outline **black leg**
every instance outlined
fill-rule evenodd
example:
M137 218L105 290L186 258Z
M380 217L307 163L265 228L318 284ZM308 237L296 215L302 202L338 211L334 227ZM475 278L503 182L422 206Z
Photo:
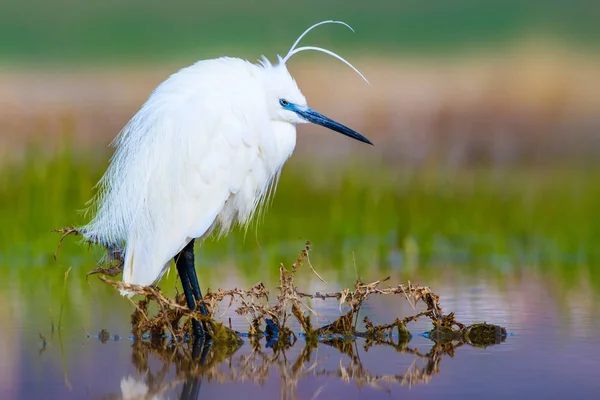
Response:
M193 250L194 240L191 240L178 255L175 259L176 264L188 306L192 310L196 309L197 300L201 300L201 294L196 273L195 271ZM194 334L197 337L203 337L208 334L207 326L204 321L201 325L195 318L192 322L193 326ZM208 315L206 308L203 302L201 303L200 309L203 315Z
M191 377L186 380L183 386L182 391L180 395L180 400L194 400L198 399L199 395L200 388L202 381L200 378L195 377Z
M195 302L190 283L189 279L187 275L187 269L183 268L180 268L180 263L176 262L179 275L181 280L184 293L188 306L191 310L195 310ZM199 337L204 337L204 332L199 322L193 318L192 323L194 334L194 336Z
M203 366L206 364L208 356L212 347L212 341L204 338L196 338L193 343L192 352L192 358L198 361L201 366Z
M196 400L198 399L202 381L203 373L199 374L194 374L186 379L186 381L183 386L180 396L180 400ZM200 366L205 366L212 346L212 342L202 337L196 337L193 342L192 353L192 359L198 362Z
M202 300L202 296L196 271L194 266L193 253L192 251L192 262L187 264L189 268L188 270L188 274L193 294L196 300L200 302L200 310L203 315L208 316L208 312L205 304Z
M200 301L200 310L203 315L208 316L208 312L205 304L202 300L202 296L197 275L195 268L195 264L193 248L194 244L194 239L192 239L179 255L185 257L185 264L187 269L187 273L190 283L193 295L196 301L196 302Z

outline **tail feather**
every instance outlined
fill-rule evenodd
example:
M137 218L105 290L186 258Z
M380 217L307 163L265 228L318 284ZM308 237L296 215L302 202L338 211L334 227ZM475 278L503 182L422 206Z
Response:
M161 249L149 247L132 232L126 246L123 271L123 282L129 284L144 286L150 286L160 279L169 266L170 258L161 257L156 251ZM134 293L126 290L121 290L121 294L125 296L130 296Z
M152 243L148 241L148 236L144 236L142 241L133 231L126 245L123 272L123 282L129 284L144 286L149 286L159 281L164 274L168 269L171 260L173 256L183 249L192 239L188 237L168 242L156 243ZM134 294L126 290L120 290L121 294L129 297Z

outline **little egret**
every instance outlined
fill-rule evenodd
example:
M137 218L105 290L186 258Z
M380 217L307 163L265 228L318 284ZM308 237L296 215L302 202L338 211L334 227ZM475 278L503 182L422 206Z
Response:
M193 248L195 239L203 240L214 231L223 236L235 225L246 225L274 192L283 165L293 152L296 141L296 123L312 123L320 125L362 142L372 144L368 139L351 129L311 109L285 65L293 55L306 50L320 51L342 61L366 80L358 70L342 57L326 49L311 46L297 47L301 39L315 27L329 23L348 25L340 21L323 21L310 27L300 35L287 54L273 66L265 56L257 65L241 59L224 57L200 61L175 73L157 87L112 143L116 149L106 173L97 185L97 193L90 203L95 215L89 224L80 229L86 239L107 247L110 252L123 253L123 282L147 287L158 281L168 268L170 260L174 258L188 306L206 313L195 269ZM206 328L194 320L194 336L204 336Z

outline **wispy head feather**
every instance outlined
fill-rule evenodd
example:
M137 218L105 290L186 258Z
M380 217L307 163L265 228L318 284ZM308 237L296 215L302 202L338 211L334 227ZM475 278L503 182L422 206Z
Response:
M353 28L349 25L341 21L331 20L326 20L315 24L310 27L303 32L294 43L290 49L285 57L279 59L280 64L285 64L292 56L300 52L307 50L312 50L322 52L327 54L341 61L351 68L364 80L369 83L365 76L356 68L350 63L342 57L335 53L329 50L323 48L312 46L305 46L297 48L296 47L304 36L312 30L317 27L324 24L340 24L345 26L354 32Z
M259 63L261 64L263 68L269 68L273 66L266 56L262 55L261 59L259 59Z
M342 21L330 20L325 20L327 21L322 21L313 25L307 29L299 36L290 49L288 53L284 59L284 62L291 57L293 51L302 39L307 34L312 30L317 27L321 25L328 24L340 24L345 26L351 30L354 33L354 29L349 25Z

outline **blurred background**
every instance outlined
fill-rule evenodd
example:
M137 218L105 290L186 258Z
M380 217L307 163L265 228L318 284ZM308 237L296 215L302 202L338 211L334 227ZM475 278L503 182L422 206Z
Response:
M356 28L356 35L336 26L324 27L308 36L305 42L330 48L351 59L369 78L373 86L364 85L347 67L324 55L306 53L294 58L289 67L311 104L376 139L378 152L390 161L421 165L428 163L455 165L478 163L551 163L568 158L594 158L598 149L598 113L600 100L597 20L600 16L600 5L588 0L563 1L559 0L522 2L517 0L393 1L304 1L301 7L288 2L266 1L251 5L242 1L227 1L216 4L188 1L135 0L94 2L73 0L39 1L4 0L0 17L0 86L0 146L3 156L20 154L33 140L52 150L67 136L72 147L102 149L115 135L153 89L171 73L198 60L226 55L237 56L253 61L264 55L276 61L276 54L285 54L293 41L307 26L324 19L342 19ZM371 152L320 131L320 139L299 140L299 148L311 152Z
M308 26L325 19L340 19L352 25L356 33L334 25L320 27L305 38L303 43L325 47L343 55L370 79L370 87L341 62L322 54L306 52L293 57L287 65L313 108L361 132L376 144L371 148L314 126L299 126L297 151L285 167L274 203L261 222L222 241L209 241L196 257L203 286L245 285L277 279L279 262L292 262L307 239L313 241L312 263L333 287L352 285L357 275L371 281L391 273L395 282L407 279L430 286L450 298L452 310L473 310L473 319L490 309L507 310L493 322L515 327L550 307L547 315L575 318L574 329L584 335L596 330L599 312L600 168L600 2L588 0L384 0L222 1L218 2L139 0L3 0L0 10L0 268L0 302L12 305L0 312L0 320L34 321L31 336L64 304L69 325L86 329L113 324L125 334L128 310L115 293L92 278L89 287L83 276L102 257L102 250L88 248L67 237L56 261L53 256L59 237L51 229L86 223L83 211L112 154L109 143L143 103L152 90L171 73L198 60L226 55L256 60L263 54L274 62ZM20 328L7 333L0 345L17 357ZM92 304L113 304L122 311L91 313ZM66 295L62 297L64 270L73 265ZM0 371L0 379L10 383L12 367ZM176 281L171 273L163 286L172 291ZM307 275L305 284L318 289L319 282ZM230 270L226 280L215 271Z

